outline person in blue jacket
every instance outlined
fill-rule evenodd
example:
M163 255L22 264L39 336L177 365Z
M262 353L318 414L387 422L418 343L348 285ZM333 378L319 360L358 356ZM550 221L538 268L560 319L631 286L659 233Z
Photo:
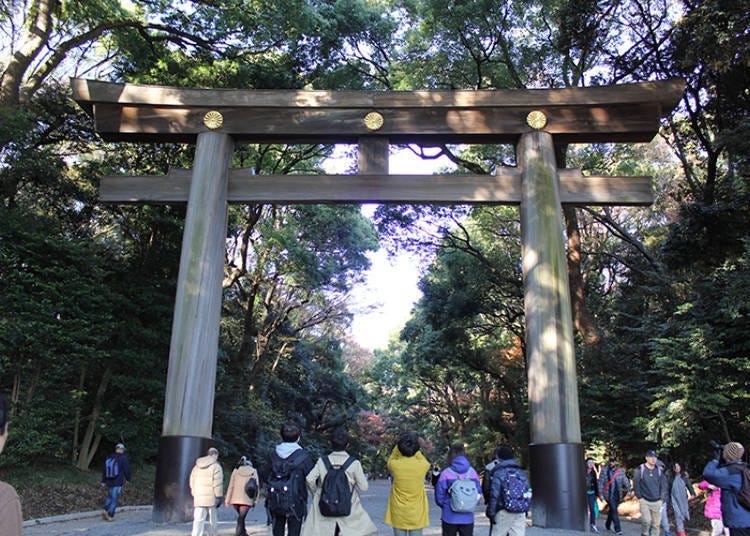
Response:
M108 495L103 507L102 517L107 521L114 521L115 512L125 481L130 481L131 477L131 472L127 457L125 454L125 445L119 442L115 447L115 452L108 457L105 467L102 473L101 484L108 488Z
M451 507L451 498L449 492L451 486L456 480L467 478L473 481L476 487L477 499L482 495L481 483L478 474L466 458L464 445L456 444L450 447L448 455L448 466L440 473L435 490L435 503L442 508L441 520L443 536L472 536L474 525L474 512L454 512Z
M745 509L738 501L737 495L742 486L742 471L746 464L742 460L744 453L744 446L737 442L729 442L720 450L716 449L716 455L704 468L703 477L706 481L721 489L721 510L723 518L724 526L729 528L730 536L750 536L750 510Z

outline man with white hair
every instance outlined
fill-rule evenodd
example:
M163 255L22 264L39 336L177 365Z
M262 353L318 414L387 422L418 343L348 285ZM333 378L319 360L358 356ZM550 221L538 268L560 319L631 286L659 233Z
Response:
M202 536L206 523L206 517L208 517L209 535L217 536L217 507L223 502L223 470L218 461L219 453L217 449L212 447L208 449L206 456L197 459L190 475L190 487L194 502L194 518L192 530L192 536Z

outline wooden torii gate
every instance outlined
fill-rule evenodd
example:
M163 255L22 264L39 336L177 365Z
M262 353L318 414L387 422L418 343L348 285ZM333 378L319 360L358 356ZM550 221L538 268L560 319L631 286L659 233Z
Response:
M182 522L192 517L188 478L194 459L204 452L211 439L228 202L280 203L397 202L408 203L487 203L520 205L530 423L530 470L535 499L532 509L534 525L579 530L585 528L584 451L581 443L575 357L561 205L649 205L652 201L650 177L584 177L579 170L558 168L554 151L572 143L649 142L657 132L660 118L675 108L685 85L680 79L616 86L543 90L427 91L404 92L187 89L72 79L73 98L93 116L97 130L105 140L197 143L193 170L173 170L163 177L102 177L100 200L115 203L165 203L188 202L171 339L162 435L159 446L154 511L155 521ZM231 168L234 143L355 143L359 146L357 175L255 175L252 170ZM499 168L494 175L389 175L388 144L515 144L517 168Z

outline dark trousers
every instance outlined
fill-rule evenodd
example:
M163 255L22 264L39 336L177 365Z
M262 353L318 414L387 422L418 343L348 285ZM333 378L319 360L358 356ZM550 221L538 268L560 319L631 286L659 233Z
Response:
M587 495L590 519L590 525L596 525L596 502L597 496L593 493L586 494Z
M299 536L300 534L302 524L302 520L291 516L273 516L272 521L272 536L284 536L285 526L288 528L287 536Z
M442 521L442 536L473 536L473 532L474 524L453 524Z
M729 528L730 536L750 536L750 528Z
M608 513L606 522L605 526L608 530L613 524L615 532L621 532L621 527L619 515L617 509L618 501L614 500L607 500L608 507Z

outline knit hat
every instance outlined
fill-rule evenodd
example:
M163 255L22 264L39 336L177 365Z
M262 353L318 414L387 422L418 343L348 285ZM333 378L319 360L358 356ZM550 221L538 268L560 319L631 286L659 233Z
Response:
M125 450L125 445L122 443L117 443L115 447L115 450Z
M497 449L497 455L498 459L505 460L513 459L513 453L511 449L506 446L502 446Z
M740 461L744 453L744 448L741 443L735 442L729 442L724 446L723 453L723 457L725 461L729 462Z

